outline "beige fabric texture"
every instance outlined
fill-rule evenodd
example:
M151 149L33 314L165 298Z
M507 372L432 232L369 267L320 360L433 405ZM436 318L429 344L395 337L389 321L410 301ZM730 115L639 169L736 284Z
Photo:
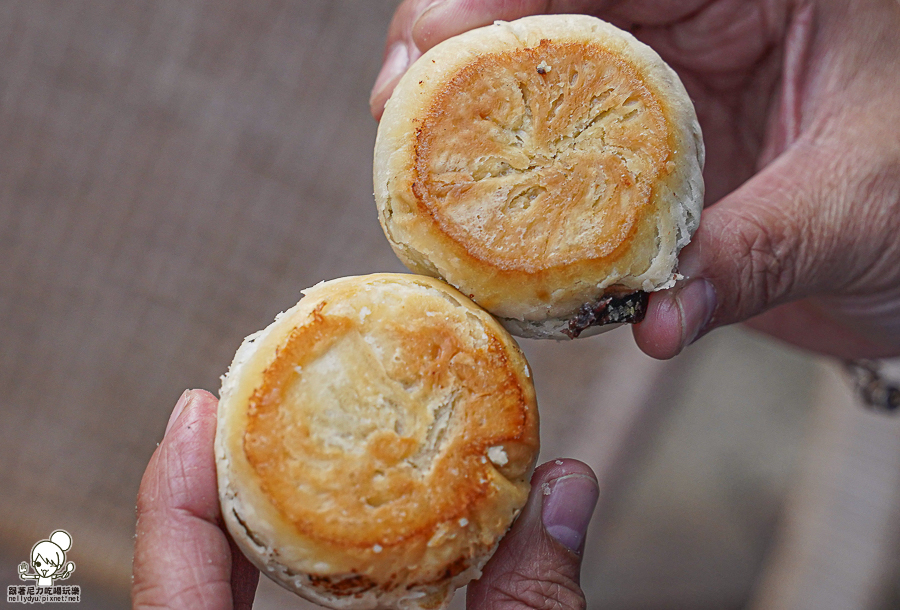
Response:
M127 608L136 494L143 469L161 437L173 405L186 386L215 390L243 337L269 323L278 312L297 303L301 289L337 276L402 270L378 225L370 178L376 126L366 104L380 64L394 0L234 0L84 1L12 0L0 4L0 445L0 586L20 584L15 571L35 543L59 528L72 533L71 559L85 608ZM575 343L521 341L533 370L541 410L542 462L563 455L582 459L597 469L604 492L589 534L583 579L590 609L737 609L760 599L760 608L883 609L898 607L898 422L854 410L837 371L824 383L821 362L741 330L716 331L672 361L656 362L638 353L626 328ZM262 577L256 607L261 609L313 607ZM824 403L823 391L839 404Z

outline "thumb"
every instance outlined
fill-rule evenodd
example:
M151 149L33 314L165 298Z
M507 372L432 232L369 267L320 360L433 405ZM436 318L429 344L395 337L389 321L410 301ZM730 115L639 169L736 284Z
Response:
M825 149L814 150L810 145L796 145L736 191L704 211L698 231L680 257L679 270L687 279L674 288L652 295L645 320L634 328L635 341L646 354L658 358L669 358L680 352L684 347L716 327L744 321L783 304L816 295L833 295L856 289L865 284L865 274L878 271L868 264L883 257L878 254L888 246L865 225L870 214L860 207L872 207L875 189L869 178L835 162L843 157ZM784 338L807 348L796 336Z
M235 547L221 527L213 444L216 425L217 400L207 392L193 390L183 394L171 416L165 436L150 461L141 482L137 500L137 519L133 565L132 602L134 610L157 608L220 608L249 609L252 605L259 573Z
M599 488L596 477L588 466L575 460L557 460L538 467L532 478L532 491L525 508L484 569L482 577L468 586L467 607L476 610L518 610L537 609L582 610L587 606L580 585L580 573L583 545L587 528L599 495Z

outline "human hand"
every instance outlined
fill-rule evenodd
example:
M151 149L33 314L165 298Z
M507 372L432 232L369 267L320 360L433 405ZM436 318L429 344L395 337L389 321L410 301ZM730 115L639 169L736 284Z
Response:
M221 609L250 610L254 599L259 573L237 548L226 533L220 515L213 444L216 425L217 399L206 391L185 391L178 402L170 418L165 435L151 459L142 479L137 501L137 515L132 590L133 610L156 608L217 610Z
M669 358L715 327L749 320L749 325L800 347L846 358L900 356L900 106L895 102L900 92L900 4L892 0L862 0L852 3L835 0L517 0L406 0L399 6L389 31L384 65L371 97L372 114L378 118L394 85L410 63L439 41L472 28L537 13L585 12L607 19L652 46L679 74L694 101L707 146L707 208L693 241L682 254L679 271L689 278L672 289L652 295L645 321L633 328L637 345L652 357Z
M210 393L195 390L184 393L173 412L165 436L145 469L138 496L132 599L135 610L159 607L216 610L252 608L259 571L241 554L225 532L220 518L213 445L215 432L217 401ZM487 565L480 580L469 585L467 606L481 610L524 610L548 607L582 609L586 606L579 582L581 555L586 530L600 490L591 468L575 460L558 460L539 467L532 478L532 492L523 511Z

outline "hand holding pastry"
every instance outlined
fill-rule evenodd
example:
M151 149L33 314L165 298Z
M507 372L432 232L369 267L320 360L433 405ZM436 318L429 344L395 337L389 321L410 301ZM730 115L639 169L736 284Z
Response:
M185 393L173 411L168 429L145 472L138 498L138 517L132 590L133 606L136 610L155 608L225 610L249 610L252 606L259 573L228 538L219 510L213 447L218 402L210 393L194 390ZM469 585L469 607L486 608L502 607L512 610L540 607L584 608L584 598L579 585L581 553L587 525L598 496L597 480L587 466L572 460L558 460L539 467L532 478L532 491L520 517L483 570L483 578Z
M646 310L647 294L675 284L678 255L698 226L703 200L703 145L694 110L680 80L652 49L601 19L580 15L532 16L472 30L433 47L410 68L397 85L380 121L374 156L375 197L383 230L398 256L414 272L443 278L491 313L513 334L527 337L565 339L604 331L615 325L640 321Z
M385 65L372 96L372 112L377 118L397 81L415 59L441 41L471 29L532 14L586 12L613 22L652 47L680 76L695 105L706 145L706 211L692 242L681 254L678 271L689 279L651 296L645 320L634 328L637 344L652 357L668 358L714 327L749 320L750 325L801 347L846 358L900 355L900 143L897 70L900 53L900 5L894 2L864 1L763 2L634 0L616 3L581 1L406 0L398 10L388 36Z

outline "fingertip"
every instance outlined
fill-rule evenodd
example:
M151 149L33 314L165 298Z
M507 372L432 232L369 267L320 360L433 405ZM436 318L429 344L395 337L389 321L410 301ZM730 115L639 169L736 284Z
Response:
M188 391L190 391L194 398L192 402L192 407L202 409L206 412L211 411L216 412L218 407L218 399L215 395L204 389L193 389Z
M596 476L587 464L571 459L557 459L539 466L532 476L532 489L525 507L484 569L481 578L468 586L467 607L488 608L585 608L585 599L579 583L584 540L599 494L599 487Z
M644 320L633 326L633 335L636 343L641 350L650 357L663 360L672 358L681 351L681 312L671 290L651 294Z
M544 463L536 468L532 477L532 485L538 485L563 476L576 475L585 476L591 478L596 482L597 478L590 466L578 460L569 458L560 458Z
M420 14L416 16L412 24L410 32L411 38L415 45L424 52L443 40L446 36L441 36L442 32L446 30L448 19L452 28L454 21L458 17L460 2L456 0L434 0L424 7Z
M226 538L219 525L220 509L217 489L214 441L218 400L205 390L186 390L172 415L168 433L153 455L142 478L137 498L132 595L134 608L177 607L202 607L231 607L232 596L230 582L232 564ZM249 608L246 594L242 599L243 606L234 603L235 608ZM251 584L253 573L247 573L241 582Z
M644 321L633 327L633 334L637 345L645 354L658 359L668 359L674 357L708 331L717 305L717 296L712 283L702 277L686 281L672 289L652 294Z
M168 420L164 435L167 435L183 411L194 398L193 393L189 390L185 390L178 400Z
M547 0L521 0L517 2L493 2L481 0L438 0L429 4L413 23L412 30L412 39L417 47L424 52L444 40L472 29L489 25L498 20L510 21L518 18L545 12Z
M403 74L422 54L444 40L475 28L492 24L496 20L511 20L546 11L547 0L523 0L519 2L489 2L470 0L407 0L397 10L388 35L388 48L382 68L373 87L369 102L371 113L376 120L381 120L386 103Z
M416 46L424 52L446 39L483 24L475 20L475 25L471 25L472 21L472 11L465 1L453 0L437 0L426 7L412 24L411 37Z
M385 105L397 84L410 65L414 54L410 52L408 45L401 41L394 43L386 53L385 60L373 87L369 102L372 115L378 121L383 114Z
M164 436L167 436L176 424L182 417L184 413L192 409L201 409L207 412L211 410L215 414L218 402L217 398L207 391L200 389L189 389L184 391L174 407L167 424Z
M543 469L536 473L536 478L540 483L540 494L542 498L541 519L545 530L550 537L570 551L578 555L582 553L587 530L599 497L599 484L596 476L589 466L576 460L556 460L544 465Z
M212 521L218 513L214 451L213 447L216 428L218 402L215 396L204 390L186 390L179 402L181 412L173 414L174 420L147 467L138 497L146 494L158 508L178 507L188 509L191 514L200 515ZM216 498L211 504L210 498Z

